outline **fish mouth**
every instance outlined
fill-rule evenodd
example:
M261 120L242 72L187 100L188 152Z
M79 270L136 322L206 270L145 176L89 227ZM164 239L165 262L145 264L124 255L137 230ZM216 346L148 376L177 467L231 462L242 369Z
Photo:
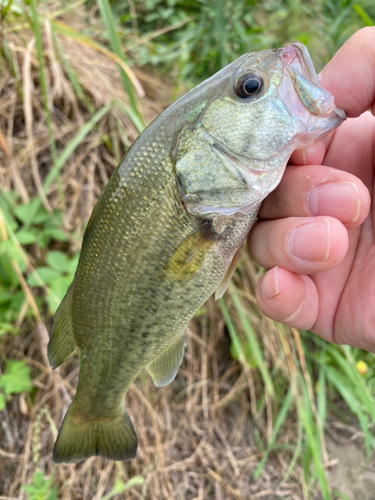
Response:
M310 56L305 46L299 42L291 42L291 43L277 50L282 57L283 63L284 76L277 90L279 97L290 112L302 122L305 128L305 133L300 136L300 143L299 147L309 147L314 140L320 139L327 135L342 123L346 118L345 112L335 106L333 96L321 86Z
M301 42L296 41L290 43L279 49L277 49L281 54L286 65L293 70L301 74L314 83L318 86L320 86L320 82L317 75L312 61L309 53L307 49Z

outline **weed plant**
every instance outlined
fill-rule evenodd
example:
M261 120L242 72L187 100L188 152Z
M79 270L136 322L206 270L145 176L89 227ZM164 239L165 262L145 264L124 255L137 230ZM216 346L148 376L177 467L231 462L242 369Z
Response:
M375 390L374 355L353 348L330 345L309 333L285 327L261 316L255 305L254 284L263 271L244 254L229 290L219 303L210 300L191 325L186 356L177 378L170 388L156 391L144 373L129 392L127 405L136 423L141 447L136 460L126 465L93 458L80 465L51 466L51 448L62 418L74 393L78 369L77 356L52 373L46 357L47 327L75 272L83 228L99 194L116 165L141 130L181 91L210 75L244 52L278 46L293 38L306 42L319 69L352 33L375 19L375 4L369 0L265 1L131 0L58 2L0 0L1 31L0 124L0 407L3 416L0 434L0 495L32 499L189 498L272 498L346 498L344 492L332 491L328 471L327 435L332 432L343 441L355 438L369 462L374 454Z

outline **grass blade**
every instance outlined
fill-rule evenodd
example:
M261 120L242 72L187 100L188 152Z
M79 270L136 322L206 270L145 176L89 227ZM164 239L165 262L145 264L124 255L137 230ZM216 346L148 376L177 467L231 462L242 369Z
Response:
M265 363L262 353L253 328L245 312L244 313L243 305L239 296L235 292L231 291L231 299L236 309L239 318L243 327L252 352L267 389L270 395L274 396L275 391L274 390L273 384Z
M116 30L116 25L112 10L108 0L97 0L98 5L108 34L113 51L121 60L125 62L124 56ZM124 86L129 98L131 106L134 112L138 117L141 123L143 124L143 118L138 106L134 91L133 84L128 75L120 66L120 70Z
M374 26L374 22L372 19L364 9L363 7L357 4L355 4L354 6L353 4L353 9L361 18L365 26Z
M355 361L351 353L350 348L342 345L341 350L344 354L345 358L343 357L341 352L331 346L329 351L343 372L352 384L357 398L367 410L373 419L375 420L375 403L367 386L365 381L358 371L355 365Z
M42 39L37 10L37 0L31 0L31 8L33 24L32 28L35 36L39 75L42 93L43 107L45 112L47 128L50 142L51 153L54 164L56 160L57 152L54 134L52 126L52 119L48 101L48 95L45 72L44 72L43 49Z
M363 406L356 396L356 392L355 387L348 386L348 382L346 377L336 370L330 369L327 373L327 377L348 405L352 413L356 415L361 426L364 435L364 439L367 457L368 458L370 457L371 449L374 445L374 439L371 435L369 428L369 422L368 417L363 410Z
M292 458L290 462L287 470L279 486L280 486L286 482L293 471L296 463L301 454L302 448L302 439L303 437L301 421L299 419L298 424L298 437L294 452Z
M72 85L76 95L85 105L90 112L93 114L95 110L93 104L89 102L85 94L77 76L75 72L66 58L64 53L59 42L55 33L52 33L53 37L54 43L65 70Z
M301 378L302 392L302 397L297 400L299 416L306 434L307 440L307 446L310 451L313 460L315 473L320 485L322 496L324 500L331 500L331 497L323 465L322 466L320 435L313 430L317 427L313 416L312 407L306 384L303 378Z
M244 365L246 362L245 358L240 341L235 328L224 300L223 297L218 301L231 339L236 356Z
M109 110L112 106L112 102L101 108L94 114L90 120L81 127L71 141L70 141L57 159L54 166L48 174L43 184L43 188L46 193L53 182L56 179L68 158L83 140L86 136L92 129Z
M133 109L127 106L122 102L118 100L115 100L116 105L129 117L139 133L142 133L144 129L145 128L143 123L140 119L138 115L135 113Z
M282 405L278 413L270 441L264 454L263 455L262 459L255 470L253 474L254 479L258 479L260 476L264 466L274 446L279 432L286 418L293 400L293 393L290 387L286 396L283 401Z
M325 424L327 413L327 404L326 385L326 381L325 370L322 366L319 371L318 383L317 388L318 391L317 396L317 409L321 426L322 432L324 432Z
M145 95L142 87L134 73L132 69L127 65L123 59L99 43L88 37L81 34L70 27L59 21L51 21L51 25L53 29L61 34L69 37L81 44L92 48L104 54L111 59L117 63L126 74L129 78L133 86L136 90L139 96L142 97Z

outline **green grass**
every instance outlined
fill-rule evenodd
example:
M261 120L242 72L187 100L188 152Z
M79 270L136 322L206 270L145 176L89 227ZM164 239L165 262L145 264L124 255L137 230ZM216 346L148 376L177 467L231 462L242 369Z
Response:
M302 465L307 496L313 489L313 485L317 481L324 500L333 498L329 488L323 463L324 433L327 425L327 414L337 406L336 415L341 413L340 407L344 400L347 410L347 423L358 423L362 431L368 461L375 450L375 439L373 433L373 428L375 421L375 409L374 372L362 375L357 368L357 362L366 358L368 366L374 365L375 356L357 349L329 344L309 332L296 332L280 325L278 332L267 332L267 327L257 320L258 313L252 302L244 299L240 289L232 285L229 288L228 298L230 309L222 298L220 305L233 345L232 355L242 363L246 369L259 370L263 381L265 392L271 396L275 413L272 436L264 446L263 455L254 473L255 479L259 478L271 453L278 449L278 437L290 424L291 420L297 419L298 431L294 453L290 458L290 467L285 475L284 482L298 460ZM279 351L272 353L277 359L272 363L265 363L262 354L267 348L263 340L264 335L272 336L276 334L280 336ZM289 361L290 365L288 370L284 369Z

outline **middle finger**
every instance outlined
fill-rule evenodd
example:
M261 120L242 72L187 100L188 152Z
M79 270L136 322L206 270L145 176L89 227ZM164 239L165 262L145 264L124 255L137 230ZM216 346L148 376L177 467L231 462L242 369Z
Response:
M337 219L330 217L289 217L284 219L258 222L254 226L247 240L250 255L261 266L268 269L278 266L299 274L312 274L330 269L342 261L348 250L348 233L344 226Z

